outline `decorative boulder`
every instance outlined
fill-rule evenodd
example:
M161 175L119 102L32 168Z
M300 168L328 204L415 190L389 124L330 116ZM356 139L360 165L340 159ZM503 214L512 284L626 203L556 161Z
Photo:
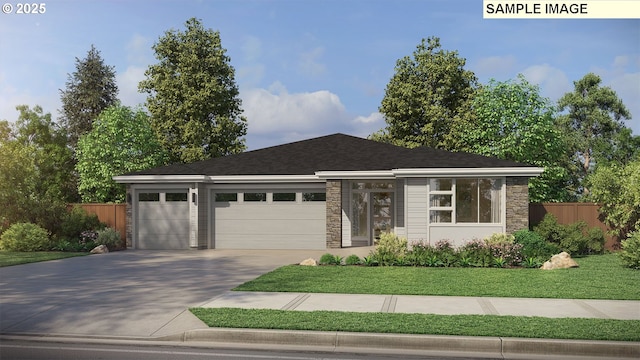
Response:
M316 260L312 258L308 258L308 259L302 261L299 265L304 266L317 266L317 264Z
M89 252L91 253L89 254L101 254L108 253L109 251L106 245L100 245L98 246L97 246Z
M579 266L570 256L567 252L563 252L552 256L550 260L545 262L541 268L542 270L548 270L577 267Z

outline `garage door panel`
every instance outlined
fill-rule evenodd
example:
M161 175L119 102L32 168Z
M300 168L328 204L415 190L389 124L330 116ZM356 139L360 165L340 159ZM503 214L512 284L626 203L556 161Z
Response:
M247 234L277 234L281 233L292 234L319 233L325 234L325 224L321 223L317 220L299 220L295 221L287 220L244 220L228 220L219 223L215 233L222 234L230 234L237 233L239 228L243 228L242 233Z
M304 234L298 235L296 241L292 241L289 237L284 237L280 235L269 234L265 234L258 236L249 236L245 234L233 234L225 235L224 240L220 244L216 243L219 248L238 249L318 249L318 245L322 248L326 247L326 241L324 232L321 234Z
M321 202L231 202L227 203L213 203L213 220L214 244L215 248L242 249L322 249L326 248L326 202ZM237 190L237 192L246 192L246 190ZM262 192L272 192L267 190Z
M137 208L137 241L136 248L143 249L189 249L189 244L190 220L189 203L185 201L165 201L165 196L160 196L161 201L139 201ZM163 193L174 193L180 191L172 190L157 190L154 192Z

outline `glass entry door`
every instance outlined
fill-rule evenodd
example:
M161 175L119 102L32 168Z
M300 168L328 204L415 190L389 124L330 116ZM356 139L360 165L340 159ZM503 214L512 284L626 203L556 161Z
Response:
M352 192L351 200L351 230L352 240L361 243L368 245L372 245L374 240L379 238L382 233L393 231L393 209L394 205L393 196L393 192L370 191L356 191Z

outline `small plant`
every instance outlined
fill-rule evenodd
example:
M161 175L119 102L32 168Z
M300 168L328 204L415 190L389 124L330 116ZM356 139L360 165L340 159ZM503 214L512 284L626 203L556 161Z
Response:
M459 260L459 265L462 267L469 267L473 265L473 263L471 257L461 257Z
M319 264L322 265L335 265L335 261L336 257L333 255L329 253L325 253L320 257Z
M121 242L120 233L116 230L112 228L105 228L105 229L97 231L95 240L92 240L98 245L104 245L111 250L119 247Z
M425 265L429 267L440 267L444 266L444 263L437 257L439 256L434 254L426 258Z
M380 265L393 265L398 262L396 261L403 257L407 251L407 240L392 233L382 233L375 250L371 255L374 256Z
M363 262L362 261L357 255L353 254L351 255L350 255L346 258L345 263L347 265L359 265Z
M493 265L494 267L503 268L507 265L507 260L506 260L502 257L498 257L493 259Z
M525 259L521 264L523 267L528 268L538 268L543 265L542 264L537 258L529 257L530 258L525 258Z
M619 252L620 259L621 259L624 265L630 268L640 270L640 231L636 231L628 234L628 238L621 242L622 251Z
M375 257L370 255L371 256L365 256L363 259L363 265L368 266L377 266L378 264L377 259L376 261Z
M339 256L340 255L335 255L333 261L333 265L342 265L343 257Z
M522 245L522 256L526 258L550 258L552 255L560 253L558 245L549 242L537 233L524 228L514 233L515 242Z
M52 244L50 241L48 232L43 228L38 225L30 223L15 223L2 233L0 240L0 250L19 251L29 252L34 251L41 251L50 250Z
M514 243L515 239L514 235L502 233L495 233L485 239L485 243L488 245L500 244L509 243Z

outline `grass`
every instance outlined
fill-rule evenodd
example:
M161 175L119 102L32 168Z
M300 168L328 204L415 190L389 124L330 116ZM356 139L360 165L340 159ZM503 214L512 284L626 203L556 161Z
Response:
M16 265L37 262L61 259L78 256L89 255L85 252L48 252L44 251L38 252L24 252L4 251L0 251L0 267Z
M616 254L608 254L576 258L580 268L546 271L534 269L458 268L380 267L348 266L326 266L310 267L294 265L282 267L243 284L234 289L238 291L293 292L413 295L472 296L547 298L600 299L640 300L640 271L624 268Z
M246 328L357 332L446 335L568 339L627 341L640 341L640 320L621 320L574 318L555 318L477 315L442 315L386 313L357 313L330 311L315 311L311 312L256 309L222 308L191 308L191 312L211 327Z

